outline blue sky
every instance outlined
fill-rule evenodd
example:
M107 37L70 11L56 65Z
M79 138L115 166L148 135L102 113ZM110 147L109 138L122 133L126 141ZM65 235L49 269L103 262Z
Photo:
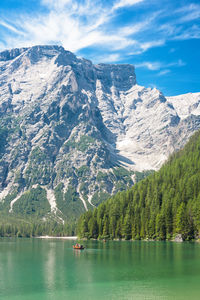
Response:
M42 44L58 44L80 56L90 59L95 63L130 63L136 66L137 83L148 87L155 87L161 90L167 96L191 92L200 92L200 1L193 0L104 0L0 0L0 50Z

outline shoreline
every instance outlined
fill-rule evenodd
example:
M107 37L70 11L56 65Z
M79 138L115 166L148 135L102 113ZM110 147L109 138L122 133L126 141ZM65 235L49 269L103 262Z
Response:
M29 239L33 238L34 239L55 239L68 240L72 240L91 241L97 241L101 242L104 240L102 239L94 239L78 238L78 236L51 236L45 235L47 236L32 236L26 237L8 236L1 236L0 239L7 238L15 238L20 239L24 238ZM127 242L133 242L137 241L150 242L169 242L182 243L189 242L200 243L200 239L195 239L188 241L176 239L166 240L145 239L136 240L130 239L131 240L119 239L106 239L106 241L122 242L126 241Z
M45 239L61 239L72 240L76 240L79 238L76 236L60 236L62 237L56 236L49 236L45 235L47 236L39 236L34 238Z

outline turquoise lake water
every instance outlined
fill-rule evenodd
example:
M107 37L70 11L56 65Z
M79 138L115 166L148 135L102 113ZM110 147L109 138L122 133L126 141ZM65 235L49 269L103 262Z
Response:
M73 241L55 239L51 240L2 238L0 241L0 299L5 300L33 300L37 299L41 300L84 299L157 299L200 299L200 244L194 243L152 242L145 242L139 241L133 242L123 241L119 242L109 241L105 243L98 241L90 241L84 242L86 249L82 251L72 250Z

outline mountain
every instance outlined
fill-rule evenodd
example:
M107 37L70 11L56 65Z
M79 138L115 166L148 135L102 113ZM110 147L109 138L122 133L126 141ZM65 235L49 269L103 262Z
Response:
M39 218L45 220L52 218L60 222L78 215L90 208L97 205L104 199L117 192L130 186L145 174L139 172L159 169L163 163L173 151L180 149L200 126L200 117L198 113L200 94L189 94L172 98L165 98L163 94L156 89L145 88L137 84L134 66L126 64L122 65L106 64L93 65L91 61L77 57L72 53L59 46L33 46L35 47L8 50L0 53L0 191L1 211L5 214Z
M200 239L200 192L199 188L200 184L200 131L197 131L190 139L184 148L171 156L167 162L161 168L161 169L133 186L130 190L121 192L117 194L110 199L102 203L92 211L89 211L80 217L78 228L79 236L89 238L97 238L138 239L156 239L163 240L176 238L180 241L185 240Z

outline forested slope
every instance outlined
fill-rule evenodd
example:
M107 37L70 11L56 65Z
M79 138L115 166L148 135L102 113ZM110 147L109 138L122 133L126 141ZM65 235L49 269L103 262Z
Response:
M181 234L183 240L189 240L196 238L200 235L200 130L192 136L192 137L183 150L180 151L171 156L168 161L159 171L154 173L138 183L127 191L121 192L100 205L97 209L87 212L80 217L78 227L78 233L80 237L92 238L96 238L153 239L160 239L162 240L174 238L176 234Z

